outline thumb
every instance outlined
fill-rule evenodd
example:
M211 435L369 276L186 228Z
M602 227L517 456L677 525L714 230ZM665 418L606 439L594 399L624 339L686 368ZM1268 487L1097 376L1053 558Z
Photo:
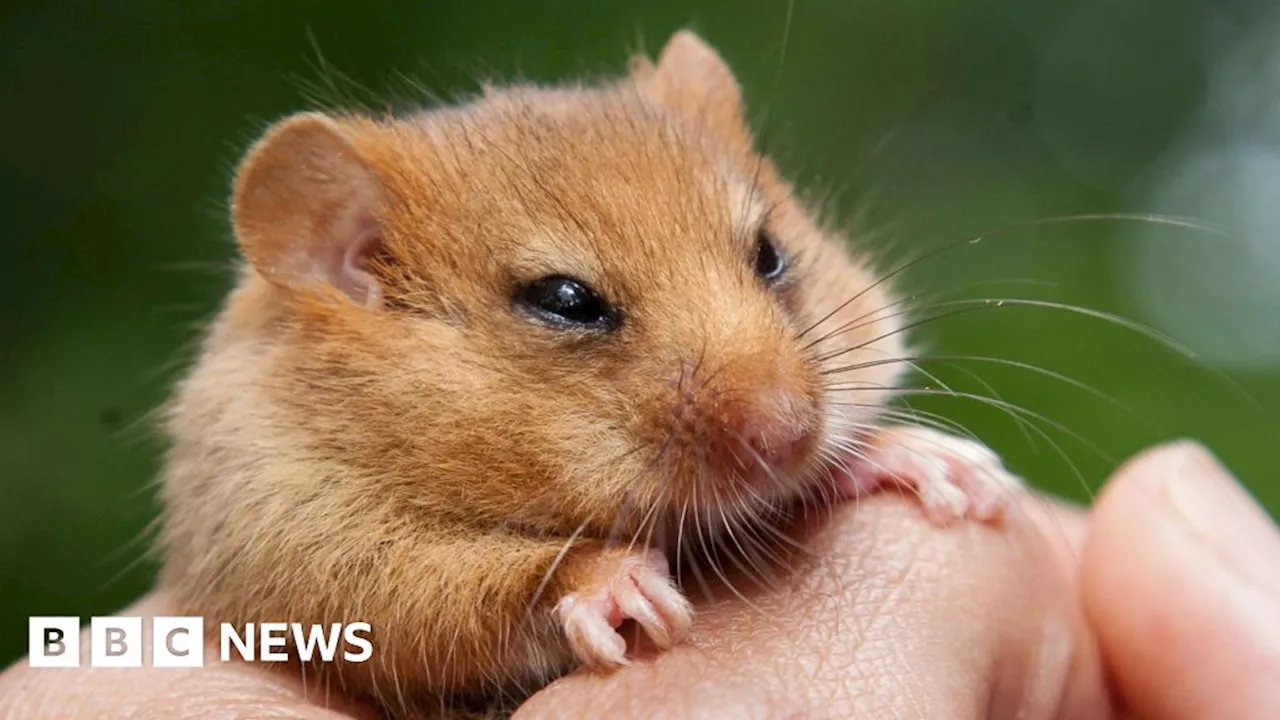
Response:
M1147 451L1120 469L1096 503L1082 567L1084 602L1123 700L1138 717L1154 720L1205 718L1280 718L1280 579L1280 529L1216 460L1202 447L1188 441Z

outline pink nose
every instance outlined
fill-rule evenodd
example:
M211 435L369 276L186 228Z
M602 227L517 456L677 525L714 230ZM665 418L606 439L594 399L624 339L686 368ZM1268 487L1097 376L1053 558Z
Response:
M764 469L785 468L791 465L810 442L812 430L809 425L812 408L807 400L792 393L776 390L764 390L720 405L718 414L721 425L720 441L723 451L744 469L757 468L764 464Z

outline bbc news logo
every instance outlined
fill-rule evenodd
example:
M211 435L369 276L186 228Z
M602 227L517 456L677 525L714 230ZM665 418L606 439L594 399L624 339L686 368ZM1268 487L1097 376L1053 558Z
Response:
M305 625L298 623L269 622L257 624L248 622L242 629L228 622L219 625L219 658L223 663L238 659L251 662L285 662L291 659L288 649L291 641L298 660L333 662L339 657L348 662L365 662L372 656L371 625L363 622L323 625ZM110 616L91 618L88 638L91 667L137 668L143 666L143 618ZM205 634L203 617L154 617L151 621L151 666L156 667L199 667L205 664ZM41 668L77 667L81 665L81 618L73 616L29 617L29 666Z

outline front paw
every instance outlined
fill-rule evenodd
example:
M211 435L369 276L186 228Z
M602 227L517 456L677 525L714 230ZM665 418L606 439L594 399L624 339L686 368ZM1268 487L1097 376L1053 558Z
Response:
M686 636L692 621L692 610L688 601L673 584L665 556L659 551L652 550L645 552L621 554L604 553L590 568L578 589L564 595L555 607L555 613L562 625L571 648L580 661L589 667L612 668L628 664L625 640L616 630L627 618L636 621L658 648L666 649L679 642Z
M1011 506L1024 487L1020 479L1008 472L994 452L975 441L926 428L895 426L880 430L836 476L837 490L846 497L856 497L889 482L908 489L917 495L927 517L937 524L945 525L964 517L985 521L997 519Z

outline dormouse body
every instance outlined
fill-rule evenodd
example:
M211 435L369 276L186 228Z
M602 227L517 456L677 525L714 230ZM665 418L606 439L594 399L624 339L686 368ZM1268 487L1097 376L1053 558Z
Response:
M691 605L669 575L667 559L695 534L705 542L729 524L763 521L791 504L854 494L891 479L915 488L931 518L993 517L1011 480L980 447L928 431L887 426L881 413L906 368L902 313L888 283L812 215L769 160L757 153L734 76L714 51L690 32L676 33L655 63L638 58L625 78L594 86L492 88L466 103L396 117L303 113L279 122L248 152L235 181L232 220L245 265L193 368L178 387L166 417L172 446L163 475L163 583L187 610L220 622L370 622L374 654L368 662L317 668L350 692L378 700L392 715L410 716L453 700L486 697L506 686L535 686L579 664L608 668L627 662L618 624L635 620L660 648L679 642L693 620Z

